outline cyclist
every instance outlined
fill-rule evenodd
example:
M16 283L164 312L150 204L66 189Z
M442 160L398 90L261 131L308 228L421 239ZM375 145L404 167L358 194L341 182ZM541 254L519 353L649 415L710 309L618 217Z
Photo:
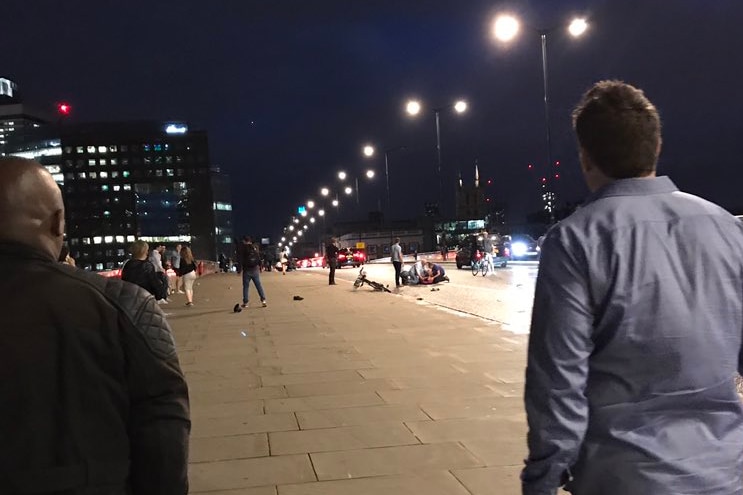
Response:
M493 272L493 260L494 246L492 240L487 231L482 232L483 241L482 241L484 256L484 261L489 264L489 269L488 267L489 274Z

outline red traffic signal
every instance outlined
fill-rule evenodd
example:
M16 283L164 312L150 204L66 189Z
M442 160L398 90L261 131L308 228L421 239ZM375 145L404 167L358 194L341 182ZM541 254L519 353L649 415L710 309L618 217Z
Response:
M59 103L57 106L57 110L60 115L64 116L68 116L71 112L71 106L67 103L62 102L64 103Z

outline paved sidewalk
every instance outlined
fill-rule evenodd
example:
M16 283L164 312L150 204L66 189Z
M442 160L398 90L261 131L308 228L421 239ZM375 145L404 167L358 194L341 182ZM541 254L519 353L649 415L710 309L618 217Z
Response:
M495 324L437 309L422 301L361 289L353 292L350 282L328 287L325 274L298 271L283 276L273 271L262 276L270 306L261 309L257 295L251 287L251 307L237 314L231 312L241 293L240 276L223 273L197 279L194 308L186 308L178 294L165 310L174 329L182 365L190 384L192 410L191 493L265 495L406 494L445 495L520 494L519 474L525 454L525 422L522 399L526 336L504 332ZM295 294L305 298L301 301L291 300Z

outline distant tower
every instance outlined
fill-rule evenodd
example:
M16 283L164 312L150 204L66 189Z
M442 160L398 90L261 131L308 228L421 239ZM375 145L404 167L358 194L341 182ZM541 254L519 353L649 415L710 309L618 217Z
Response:
M456 214L457 220L473 220L484 219L487 211L484 192L480 186L479 164L476 159L475 164L474 185L464 185L461 174L459 174L459 186L457 190L456 207Z

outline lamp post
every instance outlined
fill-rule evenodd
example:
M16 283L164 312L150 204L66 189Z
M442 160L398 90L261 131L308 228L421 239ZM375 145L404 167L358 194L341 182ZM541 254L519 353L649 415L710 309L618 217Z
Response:
M548 67L547 58L547 35L554 31L554 28L536 30L540 36L542 65L544 108L548 171L553 164L551 138L551 130L549 114ZM512 41L517 35L520 29L520 22L516 17L509 15L498 15L493 25L493 33L496 39L504 43ZM588 27L587 21L583 18L574 18L568 26L568 31L571 36L575 38L579 37L584 34ZM550 223L554 223L554 208L550 208Z
M440 213L443 217L443 192L442 169L441 138L441 131L440 116L441 112L445 110L454 109L456 113L460 114L465 112L468 106L465 100L459 100L451 104L433 108L435 117L436 135L437 163L437 173L439 185L439 194L438 198ZM409 115L416 116L420 113L422 106L420 102L416 100L409 100L406 105L406 110Z
M387 198L387 217L391 222L391 195L390 190L389 167L389 154L396 151L407 149L403 146L397 146L399 147L388 148L384 149L385 171L386 192ZM376 151L375 147L371 145L365 145L362 150L364 155L369 158L373 157Z

